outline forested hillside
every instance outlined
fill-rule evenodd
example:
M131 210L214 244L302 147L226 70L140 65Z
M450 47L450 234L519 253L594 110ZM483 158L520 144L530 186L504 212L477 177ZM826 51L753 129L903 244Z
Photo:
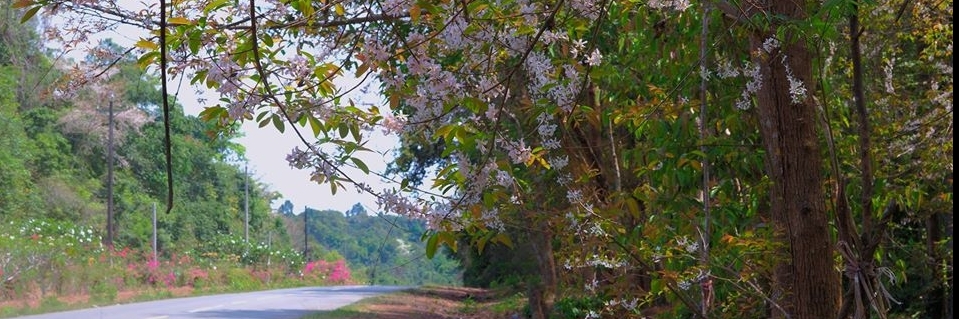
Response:
M209 125L194 116L184 115L182 106L176 105L170 113L171 130L173 186L176 209L166 214L167 177L164 156L164 127L159 106L158 80L135 65L135 57L108 41L102 44L102 56L88 56L86 62L97 63L96 59L115 60L116 65L90 86L66 96L60 96L62 87L81 84L57 82L61 73L72 71L60 68L41 51L41 44L30 28L20 27L9 8L4 7L3 40L0 44L0 113L0 128L4 132L0 147L0 219L7 223L31 219L61 220L96 229L105 237L109 199L113 202L114 245L142 249L151 248L153 204L158 206L157 243L161 252L182 252L221 235L242 235L244 222L244 184L249 183L250 228L253 240L260 241L272 232L278 245L290 242L279 219L270 214L269 202L278 196L243 172L243 147L231 140L232 136L216 139L208 137Z
M0 209L0 301L51 299L75 294L110 302L120 291L187 286L199 289L242 290L282 283L287 286L302 269L302 257L294 253L281 218L270 212L269 204L277 195L242 170L243 147L232 141L233 135L214 139L207 134L211 125L184 113L181 105L175 103L170 114L174 209L166 213L167 177L164 149L164 124L160 106L159 81L136 65L135 57L108 40L101 43L98 52L76 62L48 54L34 30L35 24L21 25L6 1L0 10ZM63 74L79 71L69 65L112 63L113 67L84 83L64 81ZM275 266L261 269L275 278L260 281L251 269L266 263L271 255ZM245 206L249 205L249 244L244 244ZM157 218L154 238L153 212ZM249 198L243 191L249 186Z
M361 205L357 204L350 211L317 210L309 208L295 215L290 212L282 212L295 246L298 251L305 251L311 260L333 260L345 258L353 272L353 277L362 282L391 285L462 285L461 272L458 261L447 254L442 254L427 259L422 235L426 228L423 221L401 216L367 212ZM303 231L304 221L308 226L308 247L304 250Z

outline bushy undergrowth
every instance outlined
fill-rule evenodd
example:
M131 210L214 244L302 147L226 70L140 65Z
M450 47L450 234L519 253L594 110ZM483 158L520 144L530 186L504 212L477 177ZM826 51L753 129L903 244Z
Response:
M273 249L262 244L247 243L235 236L223 236L201 248L182 253L164 252L154 259L152 251L140 251L123 247L108 248L102 245L100 236L91 228L60 221L30 219L0 223L0 301L28 299L40 299L48 303L60 296L75 295L88 295L91 302L110 302L116 300L119 291L153 291L183 287L190 287L203 291L240 291L304 285L322 285L351 283L350 269L342 260L304 262L303 257L290 249Z

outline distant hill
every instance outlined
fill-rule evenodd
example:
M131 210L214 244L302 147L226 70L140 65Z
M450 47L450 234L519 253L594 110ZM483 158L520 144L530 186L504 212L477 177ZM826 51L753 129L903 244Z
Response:
M425 284L448 285L462 285L460 262L446 254L437 254L433 259L425 258L425 244L419 238L426 229L424 222L400 216L381 214L369 214L358 204L345 213L333 210L318 210L307 208L299 214L292 214L289 210L281 212L295 247L303 251L304 244L304 213L308 224L308 253L311 259L337 260L341 256L346 259L357 281L369 283L403 285L421 285Z

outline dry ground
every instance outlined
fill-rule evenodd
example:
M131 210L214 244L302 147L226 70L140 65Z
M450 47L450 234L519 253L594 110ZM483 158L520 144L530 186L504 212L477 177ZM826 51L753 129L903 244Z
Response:
M425 319L510 319L524 318L523 309L525 303L525 297L520 294L511 294L504 292L485 289L458 287L440 287L433 286L416 288L406 291L367 299L339 310L307 316L305 319L410 319L414 318Z

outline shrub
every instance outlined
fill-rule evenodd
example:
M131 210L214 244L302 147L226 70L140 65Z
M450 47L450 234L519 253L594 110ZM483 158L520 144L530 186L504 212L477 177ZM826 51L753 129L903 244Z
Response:
M227 275L226 278L231 289L237 291L245 291L254 290L261 287L258 280L252 276L251 272L242 268L235 268L227 271Z

